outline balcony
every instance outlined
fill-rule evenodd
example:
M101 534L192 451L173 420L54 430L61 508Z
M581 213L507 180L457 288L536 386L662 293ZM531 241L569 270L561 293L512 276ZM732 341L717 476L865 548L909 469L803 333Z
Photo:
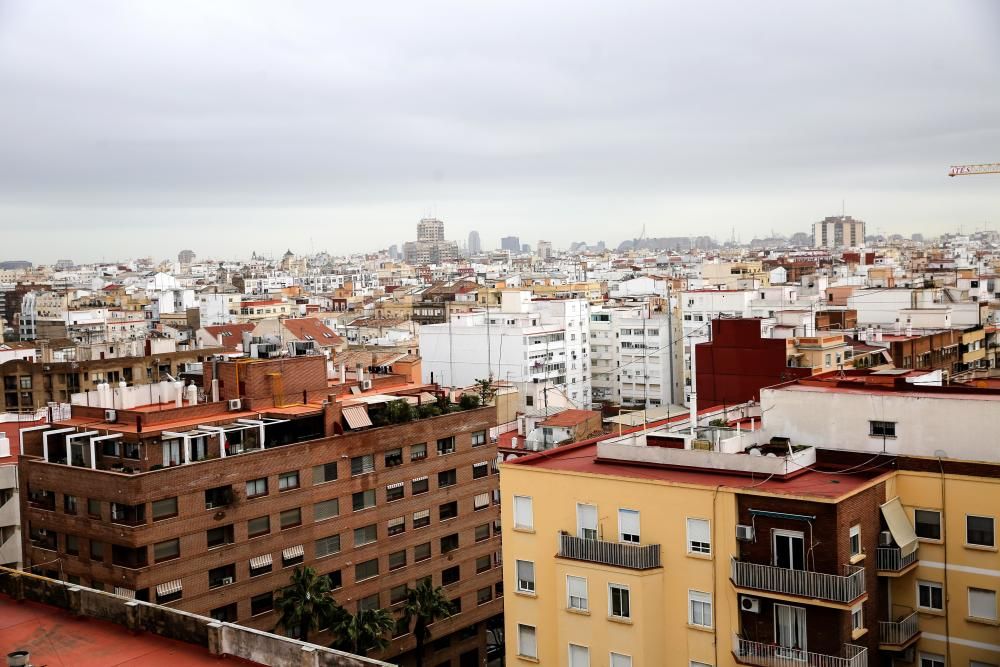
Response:
M914 611L908 615L895 621L879 621L879 650L900 651L905 650L919 639L920 634L918 613Z
M846 643L841 650L842 656L837 656L815 653L797 649L788 648L766 643L750 641L734 636L733 653L738 663L763 667L867 667L867 648Z
M731 579L736 587L762 592L825 601L848 606L866 593L864 568L845 565L843 576L808 571L790 569L755 563L740 561L734 558L731 562Z
M647 570L661 567L660 552L660 545L656 544L643 545L613 542L575 537L565 533L559 533L558 555L559 557L636 570Z
M876 561L878 574L881 576L898 577L907 572L917 563L918 558L917 549L907 555L903 555L900 547L878 547L876 553Z

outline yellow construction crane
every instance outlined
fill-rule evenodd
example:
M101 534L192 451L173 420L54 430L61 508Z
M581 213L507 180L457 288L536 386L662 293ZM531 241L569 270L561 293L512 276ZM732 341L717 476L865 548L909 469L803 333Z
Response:
M1000 163L994 163L992 164L960 165L950 167L948 175L951 177L965 175L988 174L1000 174Z

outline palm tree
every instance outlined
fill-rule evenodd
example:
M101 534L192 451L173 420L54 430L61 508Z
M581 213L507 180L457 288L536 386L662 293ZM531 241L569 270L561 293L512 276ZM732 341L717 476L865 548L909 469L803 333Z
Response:
M423 667L424 644L430 639L431 634L429 626L437 620L447 618L453 614L452 605L445 595L441 587L434 588L431 583L425 580L419 583L415 589L408 589L403 619L407 627L414 621L413 633L416 640L416 667Z
M300 639L307 642L310 632L318 630L334 621L343 611L330 594L330 583L327 576L317 574L312 567L296 567L291 576L291 585L281 591L274 605L279 614L279 625L288 633L297 631Z
M390 643L384 635L395 627L395 622L391 614L386 609L364 609L353 615L345 612L340 621L331 627L340 639L335 643L337 648L349 651L357 655L363 655L373 649L383 649Z

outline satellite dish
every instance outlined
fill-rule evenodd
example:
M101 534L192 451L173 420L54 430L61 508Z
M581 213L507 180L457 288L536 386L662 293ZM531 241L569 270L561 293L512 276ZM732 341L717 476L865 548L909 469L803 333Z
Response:
M939 449L934 451L934 456L938 458L947 458L947 452L944 450Z

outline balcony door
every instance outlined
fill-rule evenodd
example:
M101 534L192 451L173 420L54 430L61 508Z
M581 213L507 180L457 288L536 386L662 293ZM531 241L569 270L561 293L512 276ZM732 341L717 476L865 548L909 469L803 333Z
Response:
M787 569L804 570L804 534L800 532L774 529L772 534L773 538L772 552L774 566Z
M798 661L805 661L807 648L806 639L806 611L804 607L800 607L781 604L774 604L774 641L778 648L776 653L781 657Z
M577 536L581 538L595 540L598 538L598 518L596 506L587 504L577 504Z

